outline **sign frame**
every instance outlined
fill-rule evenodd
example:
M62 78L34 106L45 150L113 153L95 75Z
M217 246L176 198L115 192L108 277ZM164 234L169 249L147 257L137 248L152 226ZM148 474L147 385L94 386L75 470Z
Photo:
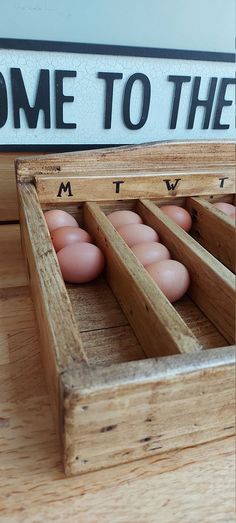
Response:
M136 46L117 45L82 43L56 41L0 38L0 49L7 49L29 51L47 51L52 52L114 56L140 57L147 58L159 58L179 60L202 61L229 63L234 63L235 58L234 53L224 52L177 49L159 48ZM20 152L24 151L31 152L58 152L75 151L125 145L132 145L129 143L124 143L120 144L116 143L105 143L74 144L12 144L2 145L0 142L0 152Z

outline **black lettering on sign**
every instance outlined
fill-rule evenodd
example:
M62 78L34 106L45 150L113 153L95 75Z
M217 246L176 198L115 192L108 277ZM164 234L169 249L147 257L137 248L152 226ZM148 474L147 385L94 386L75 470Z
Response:
M181 181L180 177L179 179L175 179L175 181L176 182L172 183L171 180L164 179L163 181L166 183L166 188L167 186L168 191L175 190L175 189L177 186L179 181Z
M178 115L180 100L183 82L190 82L191 80L191 76L187 76L169 75L168 77L168 81L170 81L174 83L174 94L172 108L170 122L169 128L171 129L175 129L176 127Z
M56 129L73 129L77 127L76 123L65 123L63 119L63 105L66 103L72 103L74 100L74 96L68 96L64 95L63 90L63 82L64 78L73 78L77 76L76 71L62 70L55 70L55 77L56 111Z
M142 128L146 122L148 116L150 103L151 91L151 86L149 78L145 74L139 73L134 73L128 80L126 84L124 93L123 112L123 119L125 124L128 129L136 130ZM135 124L131 122L130 113L130 106L131 94L133 86L135 81L141 81L143 90L142 91L142 97L141 108L142 106L141 115L139 121Z
M195 77L193 85L192 96L189 113L188 121L187 125L187 129L193 129L196 112L197 107L201 106L205 108L205 113L202 124L202 129L208 129L213 105L216 87L217 82L217 78L214 77L210 79L207 98L205 100L201 100L198 98L201 81L201 77Z
M40 110L42 110L44 114L44 128L50 128L50 101L49 78L49 70L45 69L40 70L39 77L34 106L30 107L21 71L19 68L11 68L10 72L11 74L12 97L13 101L14 128L20 128L20 109L24 110L28 125L29 128L36 128Z
M8 114L8 107L7 90L5 81L3 76L0 72L0 128L4 126L7 120Z
M219 178L220 182L220 188L223 188L224 186L224 182L227 178L228 180L228 177L221 177L223 178Z
M227 106L231 106L233 102L232 100L226 100L225 97L227 86L231 84L236 86L236 79L234 78L222 78L218 95L216 106L215 116L214 118L213 129L227 129L231 126L228 124L223 124L220 122L222 113L223 107Z
M106 83L105 105L104 129L110 129L111 127L112 115L113 93L114 81L118 79L122 79L124 74L120 73L99 72L98 75L97 73L98 78L104 79Z
M124 181L114 181L113 184L115 184L115 191L116 193L120 193L120 185L124 183Z
M62 197L62 192L65 193L68 191L68 195L67 195L68 197L73 196L71 187L71 183L68 181L66 184L66 185L62 182L60 185L58 192L57 197Z

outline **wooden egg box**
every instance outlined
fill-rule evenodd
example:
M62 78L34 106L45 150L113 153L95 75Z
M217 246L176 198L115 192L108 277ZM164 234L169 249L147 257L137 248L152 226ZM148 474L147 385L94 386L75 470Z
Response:
M235 161L233 144L225 142L166 142L146 145L52 155L17 160L16 165L22 244L27 264L40 335L42 359L53 409L61 441L65 474L73 475L187 447L231 435L234 429L234 299L234 227L231 220L210 204L216 200L234 203ZM122 208L136 210L147 224L156 230L174 258L185 264L190 274L191 284L187 295L174 304L170 304L106 217L106 213ZM63 208L75 216L81 225L89 231L106 256L105 275L90 283L81 285L64 284L42 211L51 208ZM193 217L193 227L189 234L178 227L157 207L168 202L185 206Z

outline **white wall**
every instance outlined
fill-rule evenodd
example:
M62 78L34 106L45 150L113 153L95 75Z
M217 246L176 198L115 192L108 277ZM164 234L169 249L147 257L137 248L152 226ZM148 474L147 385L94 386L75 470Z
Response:
M229 52L234 52L235 29L235 0L0 0L1 11L0 22L0 38L15 38L38 39L78 42L112 44L199 50Z

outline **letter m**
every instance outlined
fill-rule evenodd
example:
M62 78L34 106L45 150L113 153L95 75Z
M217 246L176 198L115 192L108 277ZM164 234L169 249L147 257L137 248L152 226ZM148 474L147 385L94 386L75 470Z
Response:
M68 181L66 184L66 185L62 182L60 185L58 192L57 197L62 197L62 193L66 193L68 190L68 195L67 195L68 197L73 196L71 187L71 183Z

